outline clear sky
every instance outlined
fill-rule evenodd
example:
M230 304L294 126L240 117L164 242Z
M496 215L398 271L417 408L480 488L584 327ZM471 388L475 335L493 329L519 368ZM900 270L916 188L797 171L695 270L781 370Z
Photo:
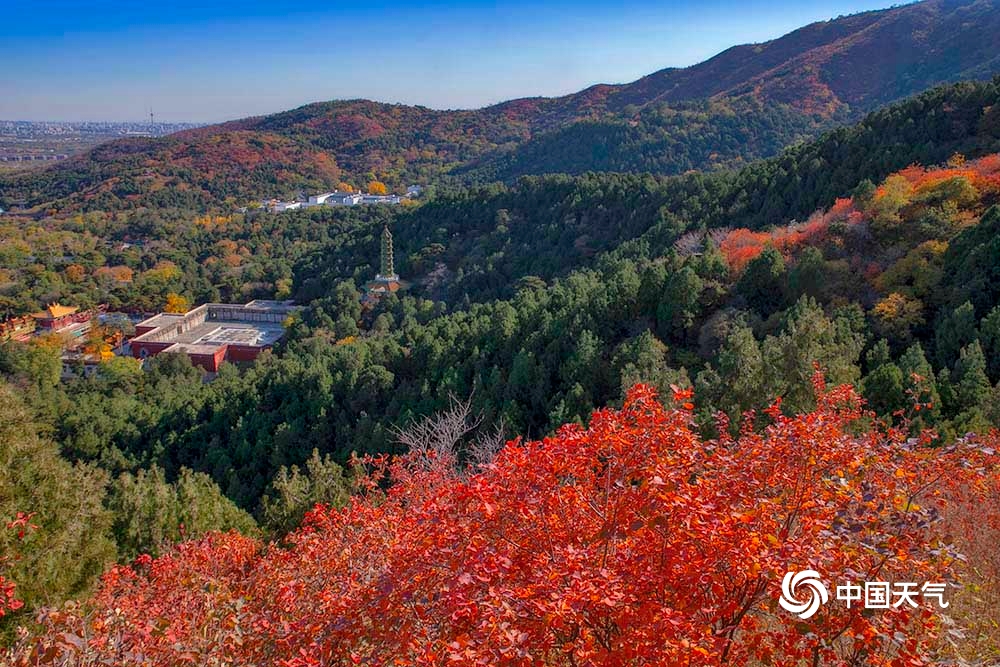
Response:
M129 0L0 0L0 120L138 120L147 117L151 106L160 120L210 122L280 111L314 101L359 97L441 108L473 108L516 97L565 94L599 82L626 82L665 67L691 65L733 45L775 38L809 22L887 6L892 0L739 1L735 0L598 2L592 0L524 2L362 0L353 3L274 0Z

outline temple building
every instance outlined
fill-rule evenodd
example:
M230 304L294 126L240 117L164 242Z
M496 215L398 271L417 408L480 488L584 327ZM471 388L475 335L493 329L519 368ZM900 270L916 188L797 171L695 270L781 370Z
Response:
M103 308L82 311L78 308L73 306L64 306L57 303L52 303L44 310L30 315L36 325L35 334L52 333L58 333L65 341L65 345L70 348L76 347L91 329L91 321L102 312Z
M63 306L58 303L53 303L44 310L31 315L39 328L54 331L58 331L66 328L77 322L80 318L75 317L79 309L71 306Z
M36 321L32 316L23 316L21 317L13 317L0 322L0 342L8 340L13 340L23 342L27 341L35 331L37 326Z
M362 303L366 305L374 305L382 297L398 291L404 286L395 270L394 263L394 254L392 234L386 225L381 235L380 269L374 280L365 285Z
M264 350L271 348L285 334L284 321L299 308L288 301L255 300L247 304L203 304L186 313L162 313L136 324L136 335L129 343L131 355L141 360L162 353L175 353L186 354L194 364L212 373L217 372L223 361L240 362L252 361Z

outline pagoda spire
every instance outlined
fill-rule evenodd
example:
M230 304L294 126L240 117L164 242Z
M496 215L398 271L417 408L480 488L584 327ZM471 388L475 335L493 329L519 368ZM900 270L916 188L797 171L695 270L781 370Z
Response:
M393 242L392 235L387 226L384 226L381 238L381 248L380 271L375 280L390 281L395 281L399 279L395 272L394 267Z

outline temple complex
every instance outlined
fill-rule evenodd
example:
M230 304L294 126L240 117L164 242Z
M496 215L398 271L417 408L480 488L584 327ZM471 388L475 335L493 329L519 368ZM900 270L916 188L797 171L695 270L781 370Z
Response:
M131 355L141 360L161 353L175 353L186 354L193 364L215 374L223 361L253 361L263 350L268 349L285 334L284 322L292 313L300 308L287 301L255 300L247 304L204 304L184 314L162 313L136 324L136 336L129 342Z

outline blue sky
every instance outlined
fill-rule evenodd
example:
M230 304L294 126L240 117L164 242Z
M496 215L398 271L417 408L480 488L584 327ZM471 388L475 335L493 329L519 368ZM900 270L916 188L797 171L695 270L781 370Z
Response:
M137 120L147 117L151 106L160 120L211 122L278 111L314 101L360 97L441 108L473 108L516 97L565 94L599 82L624 83L664 67L693 65L732 45L775 38L809 22L886 6L890 0L817 0L812 2L711 0L704 2L596 2L589 0L542 2L409 2L374 0L347 3L275 0L166 0L162 2L112 2L108 0L0 0L0 119L37 120Z

